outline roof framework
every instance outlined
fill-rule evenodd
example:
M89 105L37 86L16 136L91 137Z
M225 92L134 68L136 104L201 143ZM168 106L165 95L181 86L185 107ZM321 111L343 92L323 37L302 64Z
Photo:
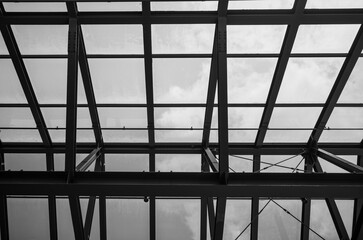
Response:
M12 239L9 233L8 199L30 196L36 198L48 197L50 240L58 240L57 199L67 196L69 203L75 239L89 239L92 231L96 204L98 204L99 240L107 239L107 200L113 197L144 198L149 208L149 240L157 239L156 206L159 198L195 198L200 200L200 239L222 240L225 227L226 209L229 199L247 199L251 202L250 221L250 240L258 239L261 208L261 199L299 199L301 207L301 223L300 240L312 238L310 229L312 200L324 199L340 239L362 239L363 166L362 161L363 150L361 136L359 141L321 141L322 135L328 131L362 131L360 127L330 128L328 124L335 109L362 109L363 102L338 102L362 54L363 46L363 9L306 9L307 0L296 0L291 9L233 10L228 8L228 1L219 1L215 11L154 11L151 7L151 1L142 1L140 11L119 12L115 11L78 11L77 1L37 1L66 3L66 12L36 12L6 11L3 0L0 6L0 28L8 53L0 55L0 59L11 60L27 102L0 102L0 109L20 109L29 108L35 123L34 127L13 126L0 128L5 131L38 131L42 142L2 140L0 148L1 157L0 182L0 227L2 240ZM207 93L205 102L156 102L155 65L156 59L206 59L210 59ZM278 99L290 61L294 59L315 59L340 57L343 61L325 102L279 102ZM107 103L98 101L90 61L99 59L142 59L146 100L142 102L124 103L117 102ZM261 59L277 59L266 101L258 103L229 101L229 75L227 69L229 59ZM154 53L153 36L153 26L168 24L211 24L215 27L211 51L206 53ZM143 54L101 54L87 53L87 44L83 27L89 25L142 25L142 38ZM301 25L359 25L347 52L293 52ZM227 47L229 26L239 26L262 25L285 25L286 29L279 53L231 53ZM27 59L67 59L66 103L40 103L26 64ZM19 25L68 25L67 54L22 54L12 27ZM161 127L157 125L156 110L171 108L202 108L204 116L202 127ZM100 109L146 109L146 127L103 127L100 118ZM270 127L275 109L292 109L318 109L319 113L313 127ZM173 172L169 173L157 172L156 159L158 154L181 154L186 158L193 154L201 156L199 173ZM105 163L109 154L148 154L148 172L107 172ZM7 155L16 154L29 154L40 153L46 156L46 171L6 171ZM263 108L258 127L229 127L231 111L238 108L244 109ZM304 169L298 169L299 165L283 173L264 173L265 166L287 168L284 164L263 162L264 157L294 155L302 156ZM133 139L123 142L105 140L105 131L133 131L147 131L147 140L136 143ZM177 135L182 131L200 131L200 141L158 141L157 134L162 131L170 131ZM295 131L310 132L305 141L269 141L266 137L270 131ZM43 109L66 109L65 127L47 127ZM352 228L347 230L336 202L337 198L353 200ZM235 156L252 155L252 168L249 172L235 171L229 161ZM256 131L254 141L231 141L232 131ZM77 124L79 108L88 109L92 127L80 128ZM322 160L344 169L346 173L323 173ZM92 130L94 141L79 142L76 135L82 130ZM63 171L55 171L55 154L65 154ZM87 103L77 101L80 75ZM51 131L65 131L65 141L53 141ZM81 201L86 195L88 200L86 214L81 211ZM213 116L217 110L218 125L213 125ZM77 164L77 155L82 153L87 155ZM345 155L356 157L354 162L343 159ZM211 136L213 131L218 133L218 140L214 141Z

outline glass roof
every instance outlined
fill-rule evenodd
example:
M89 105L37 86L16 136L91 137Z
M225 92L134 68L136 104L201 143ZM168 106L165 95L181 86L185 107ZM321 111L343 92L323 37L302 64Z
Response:
M92 173L96 184L101 178L111 182L122 176L122 182L138 176L142 186L122 185L124 191L139 194L127 196L121 191L113 196L101 195L95 191L95 204L89 240L96 240L106 233L108 239L134 239L183 240L210 239L209 213L217 214L217 223L223 214L223 239L248 239L252 235L250 224L258 209L258 239L300 239L303 204L310 197L281 198L220 196L224 188L231 186L228 181L225 187L214 172L209 160L228 164L230 176L259 178L258 172L276 176L297 173L304 179L305 151L316 150L314 143L334 156L339 154L357 169L357 154L361 154L363 134L363 57L362 44L354 39L362 40L362 1L308 0L304 9L294 9L300 6L293 0L259 1L229 1L226 16L218 1L168 1L144 2L0 2L0 19L2 23L0 38L0 169L18 177L22 174L48 174L58 180L67 175L67 188L79 184L77 177ZM10 239L52 239L51 216L56 218L56 232L60 240L77 239L73 230L75 218L84 225L93 196L79 196L75 190L80 209L71 209L68 195L0 195L0 202L5 196ZM338 239L334 223L324 201L313 196L311 200L310 227L325 239ZM354 199L335 201L348 233L352 237ZM319 160L325 174L352 174L320 156ZM181 176L192 188L196 183L205 192L187 197L176 183ZM76 8L78 36L73 39L71 9ZM164 194L158 196L149 190L156 182ZM77 94L66 96L73 90L68 83L77 83ZM66 153L75 143L75 155L69 159ZM65 163L73 160L77 168L68 170ZM87 174L78 168L88 159ZM76 129L70 127L73 121L71 112L76 114ZM320 239L310 229L310 239ZM66 142L66 135L74 137L74 142ZM75 181L67 174L75 170ZM204 152L211 150L215 160ZM208 187L213 180L215 191ZM113 184L105 183L105 191ZM151 176L155 178L149 182L144 181ZM83 41L74 42L81 36ZM158 182L168 181L164 186ZM99 148L94 156L92 151ZM222 148L228 153L225 157Z

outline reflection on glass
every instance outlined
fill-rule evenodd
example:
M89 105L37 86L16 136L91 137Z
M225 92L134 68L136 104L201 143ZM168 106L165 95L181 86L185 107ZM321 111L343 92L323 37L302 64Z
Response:
M270 143L277 142L286 142L284 143L293 142L307 142L310 137L312 130L268 130L266 134L266 136L264 142Z
M201 103L206 101L210 70L211 59L196 58L198 59L185 58L180 59L153 59L153 72L154 98L156 103Z
M24 59L24 62L37 98L38 102L42 104L59 103L66 103L67 72L67 59ZM44 71L45 68L48 71Z
M180 155L182 154L157 154L155 158L155 165L156 171L169 172L171 171L176 172L201 172L201 159L200 155L196 154Z
M205 109L203 108L155 108L155 128L190 128L192 132L193 128L202 128L204 123L204 119Z
M93 86L97 103L146 103L146 98L144 64L144 59L89 59L89 63Z
M29 108L0 108L0 117L1 115L0 122L0 128L3 127L36 127L35 121Z
M155 130L155 141L158 142L201 142L202 138L202 131L200 130Z
M345 1L337 0L308 0L306 4L306 8L314 8L321 9L326 8L330 9L337 8L363 8L363 3L362 1L352 0L343 0Z
M229 130L229 140L230 142L251 143L255 141L257 133L257 130Z
M143 54L143 42L142 25L82 25L84 39L86 50L88 54Z
M145 172L149 171L149 156L146 154L105 154L105 159L106 171L112 171L133 172L138 172L145 171Z
M247 1L239 0L241 1L236 0L238 1L230 1L228 5L228 9L277 9L289 9L293 8L294 0L283 0L263 1Z
M218 6L218 2L216 1L208 1L200 2L197 1L193 2L151 2L151 10L154 11L216 11Z
M102 130L103 138L104 141L107 142L148 142L148 131L146 130Z
M143 199L106 199L107 233L107 238L111 240L119 240L121 235L123 239L138 240L142 239L149 240L149 204L145 203Z
M120 12L135 11L141 11L142 6L140 2L101 2L103 3L95 2L78 2L77 4L79 12L80 11L89 11L93 12L104 11L109 11L111 12L116 11Z
M173 25L172 23L167 25L152 25L152 45L153 53L212 53L212 49L214 36L215 24L194 24L190 25L182 24Z
M363 89L363 81L361 81L361 77L363 74L363 58L359 58L348 80L338 101L338 103L362 103L363 101L363 92L360 90Z
M167 200L165 199L156 199L156 238L159 240L169 240L172 235L174 240L196 240L200 239L200 200L180 199Z
M228 103L265 103L271 83L273 76L277 59L265 58L266 59L258 58L245 58L241 59L235 58L229 58L227 63L228 77Z
M10 239L50 239L49 222L48 203L47 199L13 198L7 198L8 219L9 233Z
M0 138L2 142L42 142L42 140L39 134L38 130L24 130L6 129L2 129L0 132Z
M45 171L46 169L46 159L45 154L30 154L26 153L28 154L5 154L4 159L5 157L5 170L20 171L20 170L29 171Z
M228 126L231 128L258 128L261 118L263 112L263 108L244 108L230 107L228 110Z
M0 59L0 73L1 71L0 80L0 102L3 103L27 103L27 101L25 97L24 92L22 88L13 64L11 60L9 59Z
M20 50L21 54L67 54L68 32L68 25L12 25L13 33L14 31L15 38Z
M355 37L359 27L359 25L301 25L299 28L292 51L294 53L347 53Z
M300 238L301 223L296 220L291 216L287 214L284 210L271 201L259 216L259 227L258 232L259 240L276 239L282 239L299 240ZM297 200L274 200L282 207L289 211L293 215L299 219L301 219L301 201ZM268 200L260 200L259 206L260 210L264 207Z
M100 119L100 123L102 128L124 128L122 127L131 128L147 128L147 113L146 108L98 108L99 117Z
M228 25L227 28L227 53L280 53L282 44L284 38L286 29L286 25ZM231 1L229 4L233 3L235 1Z
M287 67L280 89L277 100L277 102L292 103L290 102L309 103L325 103L331 89L338 75L344 60L343 58L293 58L289 60Z
M284 108L280 107L274 107L273 111L269 125L270 128L313 128L315 125L321 112L321 108L313 108L301 107L297 108L285 107Z
M50 3L30 2L20 2L22 3L17 2L11 3L13 2L4 2L4 7L7 12L67 12L66 4L64 3L55 3L57 2Z

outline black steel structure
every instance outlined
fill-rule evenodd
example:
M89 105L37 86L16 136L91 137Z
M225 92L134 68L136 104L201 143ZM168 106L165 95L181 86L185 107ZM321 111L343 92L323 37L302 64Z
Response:
M107 198L143 198L149 209L149 240L157 239L156 207L158 199L169 198L190 198L200 200L200 240L223 240L226 222L226 207L230 199L242 199L250 201L250 232L248 238L252 240L259 239L262 206L260 201L271 199L299 200L301 208L299 239L304 240L312 239L311 222L312 200L325 200L339 239L363 240L363 166L362 162L363 142L333 140L321 142L321 136L328 131L363 131L360 127L350 126L345 128L329 127L328 123L335 109L363 109L363 102L338 102L354 69L363 66L356 64L363 55L363 8L306 9L307 0L295 0L291 9L230 9L228 0L219 0L215 10L199 11L156 11L151 8L153 1L140 1L140 11L79 11L77 3L86 2L96 2L106 4L111 1L76 1L40 0L36 2L64 4L66 11L49 12L14 10L8 11L5 5L11 1L2 1L0 7L0 29L8 54L0 54L0 60L11 61L26 99L27 103L0 101L0 110L29 108L36 127L0 126L1 130L14 134L18 131L38 130L41 141L7 141L0 138L0 227L2 240L13 239L9 231L9 222L7 200L14 198L47 198L49 214L49 239L55 240L59 238L57 215L57 199L68 199L75 239L80 240L90 239L98 203L99 240L108 240ZM210 59L210 64L206 100L202 103L193 103L155 102L156 91L154 61L158 59L202 59ZM325 102L277 102L290 59L313 59L344 59ZM146 99L143 103L98 102L89 61L98 59L141 59L143 63L144 86ZM229 81L228 64L229 59L277 59L266 100L262 103L240 102L229 102ZM213 43L209 53L153 53L153 25L208 24L215 27ZM143 54L88 54L84 29L86 25L106 26L123 25L141 25ZM293 51L301 25L357 25L358 29L347 53L338 52L298 53ZM62 59L67 61L66 103L40 103L26 65L28 59ZM285 25L286 29L279 53L230 53L227 48L229 26L247 26L251 25L268 26ZM24 54L19 47L12 28L19 25L30 27L36 25L66 25L68 29L67 54ZM201 127L157 127L155 109L178 108L203 109L203 123ZM318 109L320 113L312 128L270 127L272 117L276 108L283 109ZM99 113L101 109L122 109L145 109L147 126L143 127L102 127ZM197 153L201 159L199 172L157 172L156 161L157 155L178 154L186 158ZM106 169L108 154L144 154L148 156L148 172L112 172ZM46 171L17 171L7 168L8 156L15 154L36 154L45 154ZM257 128L233 128L229 124L231 109L259 108L264 109ZM124 131L143 131L147 133L147 141L142 142L130 140L125 142L105 141L104 131ZM266 133L274 131L310 131L309 137L300 142L266 141ZM199 131L201 136L200 141L161 142L156 139L157 132L171 131L176 135L183 131ZM66 111L65 127L48 127L43 112L47 109L62 109ZM354 207L351 215L352 229L347 228L335 200L354 200ZM230 133L243 130L256 132L254 141L246 142L231 141ZM274 156L290 157L297 156L303 158L295 168L282 162L263 161ZM79 109L88 110L92 126L83 128L77 125ZM230 160L236 157L241 162L251 160L251 169L245 172L234 169ZM94 141L77 141L77 135L82 131L92 131ZM327 162L339 168L339 173L325 172L321 162ZM64 154L64 168L57 172L55 155ZM64 131L65 141L54 141L51 132ZM83 86L87 103L77 101L79 86ZM88 199L85 216L81 209L81 199ZM218 141L211 141L212 132L218 133ZM272 166L285 171L266 172ZM79 154L86 154L77 164ZM33 3L25 0L13 4ZM213 118L218 119L218 124L214 127ZM165 4L172 1L159 0ZM190 2L174 0L173 2Z

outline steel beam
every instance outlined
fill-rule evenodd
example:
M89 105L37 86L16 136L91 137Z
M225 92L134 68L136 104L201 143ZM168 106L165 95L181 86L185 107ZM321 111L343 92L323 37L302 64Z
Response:
M68 58L67 81L67 98L66 121L66 155L65 168L69 175L71 180L73 177L75 168L76 150L76 145L77 111L77 93L78 62L78 42L79 42L77 18L70 18L69 24L68 47Z
M214 205L213 198L211 197L207 197L207 208L209 223L209 227L210 233L209 231L210 237L210 239L213 239L214 234L215 218ZM210 164L208 158L209 157L204 154L202 154L202 171L206 173L209 173L210 171ZM213 172L217 172L218 171L217 168L211 168Z
M52 240L56 240L58 239L57 220L56 203L56 199L55 195L48 195L48 203L49 219L50 239ZM50 172L54 171L54 154L48 152L46 155L46 165L47 171L51 171Z
M278 61L275 70L270 88L261 120L259 126L259 130L256 137L255 144L259 148L263 143L276 101L285 72L289 59L299 27L299 21L301 20L305 7L307 0L296 0L294 8L296 20L293 24L288 25Z
M69 201L72 219L73 227L74 229L75 239L80 240L85 240L86 238L84 231L83 225L82 214L80 204L79 196L71 195L69 197Z
M246 11L230 10L227 13L227 20L229 25L268 25L291 24L297 22L294 13L289 10L277 10L249 11L246 15ZM361 10L356 9L337 10L325 9L321 9L317 10L307 9L299 20L299 24L362 24L363 22ZM216 11L206 11L200 12L196 11L190 12L186 11L164 12L153 11L151 18L151 24L216 24L218 20L218 16ZM79 14L79 24L143 24L143 17L141 12L83 12ZM12 25L17 24L23 25L26 24L68 24L68 14L59 12L60 13L17 13L9 12L0 18L3 23Z
M86 171L91 164L100 156L100 152L101 148L96 148L79 163L76 168L76 171Z
M302 215L301 222L302 222L301 226L300 239L303 240L309 240L310 226L311 205L311 199L309 198L302 198ZM304 156L305 160L304 171L306 173L312 173L312 168L313 160L310 154L305 154Z
M204 148L204 152L205 158L206 160L213 172L219 172L219 164L216 158L209 148Z
M361 208L356 220L353 224L354 228L353 227L352 240L357 240L362 239L363 235L363 208Z
M226 197L218 197L217 200L216 213L215 220L214 231L213 240L223 239L223 234L225 217L226 205Z
M363 167L352 163L346 160L328 152L322 149L317 149L317 153L316 151L317 156L318 156L335 165L341 168L350 172L363 172Z
M258 238L258 224L259 202L259 198L257 197L253 197L251 201L251 222L250 239L253 240L257 240ZM259 155L254 155L253 158L253 172L256 172L260 170L261 160L261 156Z
M314 142L318 142L323 131L325 127L344 88L356 63L358 60L363 48L363 26L362 24L353 42L346 58L340 71L324 106L312 132L311 136L307 144L311 147Z
M6 195L2 194L0 194L0 221L1 239L4 240L9 240L9 231L8 220L7 201Z
M358 237L355 239L362 239L363 237L363 233L360 229L360 231L356 230L359 226L363 225L362 220L361 218L360 223L359 221L359 216L362 215L363 207L363 198L359 198L361 199L355 199L354 201L353 220L352 228L353 236L356 236ZM357 165L363 167L363 153L362 155L358 155L357 161ZM354 239L352 236L352 240L354 240ZM363 144L363 140L361 143ZM362 218L362 216L360 217Z
M14 66L21 85L30 108L33 117L37 127L42 140L45 146L50 147L52 143L49 133L47 129L46 124L39 106L37 99L24 63L14 35L12 30L10 26L5 24L0 21L0 29L5 43L9 53ZM1 9L0 14L1 18L4 14ZM2 2L0 4L2 7Z
M322 173L306 174L276 173L230 173L228 185L220 183L218 173L194 173L132 172L76 172L73 183L67 182L67 172L12 172L5 171L0 176L0 192L9 195L47 195L52 194L57 195L70 195L75 194L83 196L97 195L114 196L170 196L191 197L195 196L218 197L281 197L300 198L304 197L319 198L333 198L350 199L363 197L363 174Z
M107 234L106 215L106 194L99 194L99 213L100 231L100 240L107 240ZM103 153L100 158L101 166L101 172L99 173L104 174L105 172L105 157Z
M332 218L335 227L339 237L339 239L345 240L349 240L349 237L343 221L338 208L333 198L326 197L325 200ZM323 170L321 166L319 161L316 156L312 156L314 161L313 166L315 172L319 173L323 173Z

